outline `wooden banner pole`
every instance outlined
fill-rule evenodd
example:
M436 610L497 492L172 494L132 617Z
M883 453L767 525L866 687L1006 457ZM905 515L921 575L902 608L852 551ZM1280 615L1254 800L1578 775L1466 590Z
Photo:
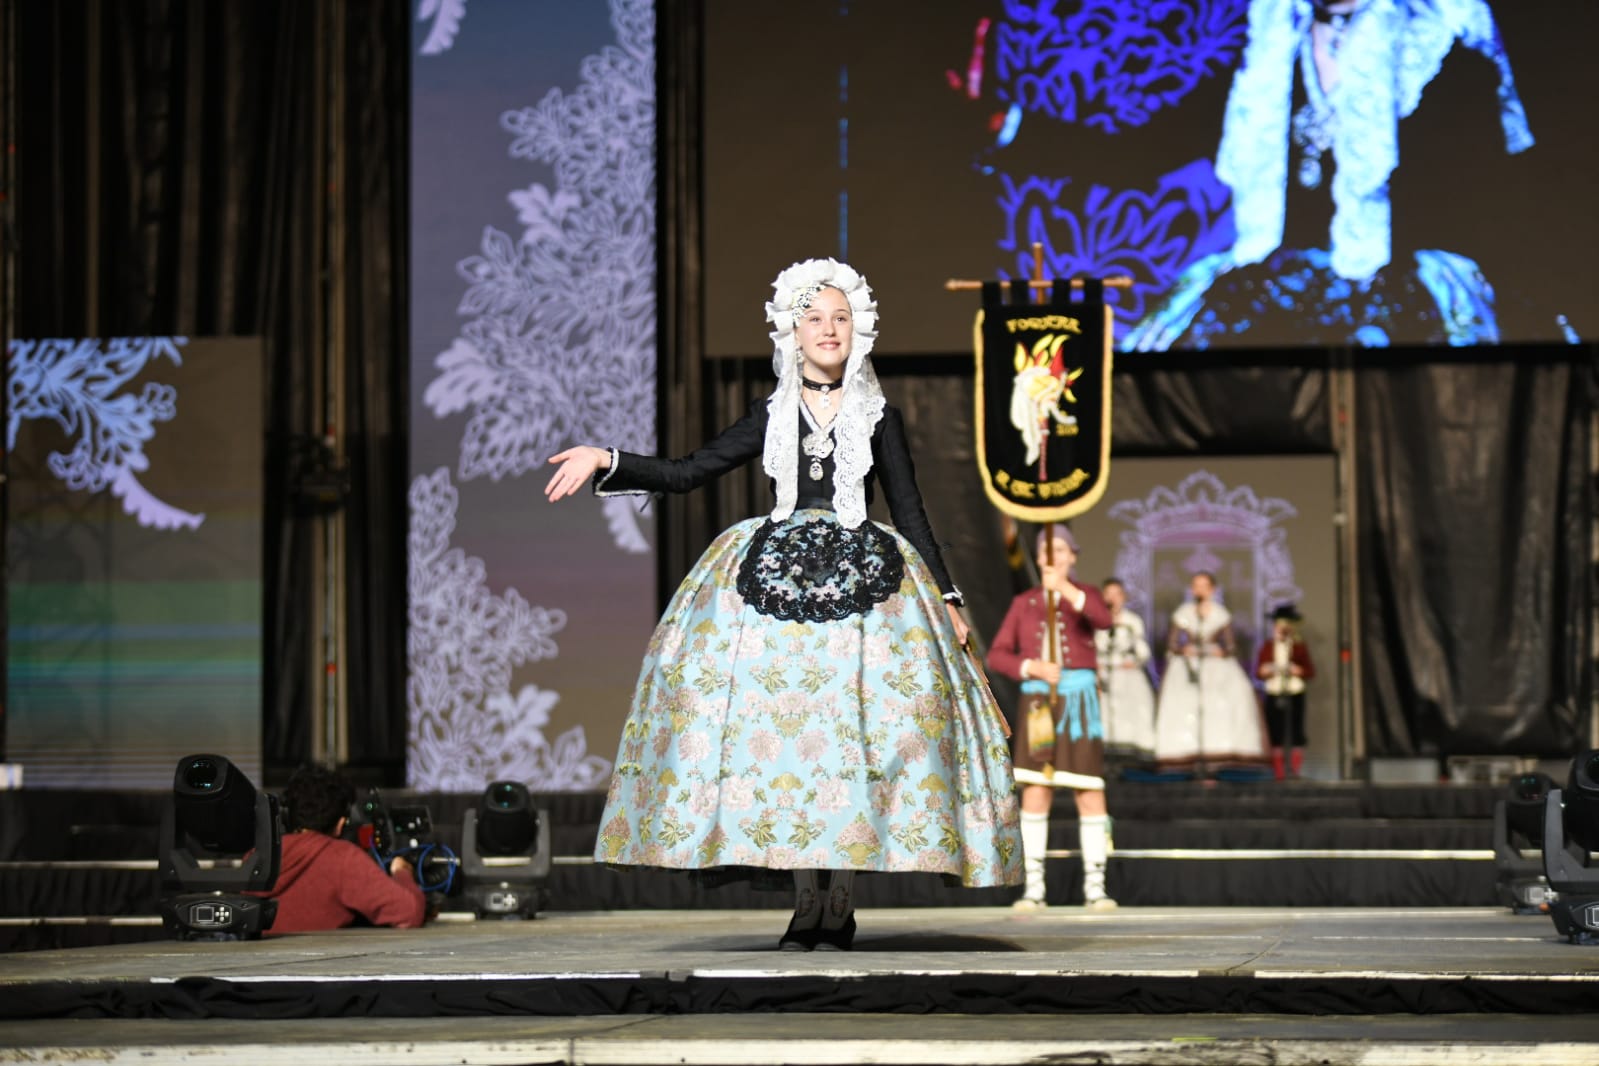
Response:
M980 290L984 282L976 279L947 279L944 284L945 290L951 292ZM1121 289L1133 287L1134 282L1132 278L1124 276L1116 276L1103 279L1104 288ZM1055 285L1056 281L1039 278L1035 278L1025 282L1031 289L1044 289ZM1081 288L1084 283L1084 278L1058 279L1068 281L1072 288Z

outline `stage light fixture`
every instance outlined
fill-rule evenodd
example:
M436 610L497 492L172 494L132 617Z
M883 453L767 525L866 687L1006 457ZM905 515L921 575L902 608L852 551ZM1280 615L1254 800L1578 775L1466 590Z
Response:
M164 895L159 908L166 931L182 940L234 940L258 938L275 917L276 902L243 894L272 889L280 867L282 827L277 797L257 789L228 759L216 754L194 754L178 760L172 793L163 809L159 861Z
M1516 914L1541 914L1547 911L1548 884L1544 876L1541 858L1526 858L1523 850L1540 850L1544 839L1544 808L1547 795L1555 786L1553 779L1542 772L1518 774L1509 782L1505 795L1496 802L1494 810L1493 837L1496 874L1496 894Z
M1557 930L1574 943L1599 944L1599 867L1591 865L1594 852L1599 852L1599 749L1584 751L1573 760L1565 788L1550 790L1544 803L1543 866L1550 890L1549 912Z
M467 810L463 819L461 866L464 894L478 918L532 918L547 902L546 882L550 871L550 828L548 810L536 809L526 785L511 781L496 781L487 786L476 808Z
M1599 852L1599 748L1581 753L1572 763L1566 788L1565 805L1565 822L1567 834L1589 852Z

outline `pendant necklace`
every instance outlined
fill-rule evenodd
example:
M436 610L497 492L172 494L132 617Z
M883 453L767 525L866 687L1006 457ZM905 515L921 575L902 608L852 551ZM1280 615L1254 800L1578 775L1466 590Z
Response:
M802 438L802 450L810 459L808 474L813 481L822 481L824 474L822 460L832 455L835 443L832 434L832 423L825 427L819 424L807 405L802 401L800 405L801 411L811 431ZM808 387L812 384L807 380L805 383Z

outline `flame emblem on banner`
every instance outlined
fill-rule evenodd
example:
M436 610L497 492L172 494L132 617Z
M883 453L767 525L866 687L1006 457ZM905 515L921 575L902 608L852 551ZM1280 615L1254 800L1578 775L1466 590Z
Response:
M1077 420L1061 404L1078 402L1071 385L1084 373L1083 368L1067 370L1061 350L1069 335L1064 333L1043 334L1034 343L1030 352L1023 343L1017 342L1014 362L1016 373L1013 383L1010 410L1012 425L1017 429L1026 448L1026 461L1030 464L1038 462L1052 421L1063 427L1075 427Z

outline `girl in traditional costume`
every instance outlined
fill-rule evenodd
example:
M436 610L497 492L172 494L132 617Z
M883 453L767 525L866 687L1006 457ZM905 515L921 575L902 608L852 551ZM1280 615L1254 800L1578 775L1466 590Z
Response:
M1111 627L1095 633L1104 708L1106 754L1123 760L1148 761L1154 757L1155 694L1146 670L1152 655L1141 616L1127 607L1125 585L1119 578L1111 577L1102 583L1101 590L1111 616Z
M768 514L739 522L719 536L681 583L649 643L620 745L594 856L606 864L697 871L710 882L778 873L795 884L795 913L778 945L785 950L848 949L855 933L852 887L855 872L933 872L968 888L1007 885L1021 881L1021 848L1004 720L965 644L960 595L948 574L923 509L900 413L886 402L868 355L876 338L876 306L864 277L843 262L817 258L792 265L779 275L767 305L778 388L723 433L686 457L667 459L581 446L551 457L559 467L545 492L552 501L572 494L592 477L596 495L690 491L758 457L772 481L777 506ZM895 527L869 521L866 508L880 482Z
M1229 611L1216 598L1215 578L1205 570L1194 574L1190 582L1191 599L1174 610L1166 644L1168 654L1157 705L1156 759L1167 764L1254 762L1264 759L1264 731L1255 690L1236 656L1236 639Z

